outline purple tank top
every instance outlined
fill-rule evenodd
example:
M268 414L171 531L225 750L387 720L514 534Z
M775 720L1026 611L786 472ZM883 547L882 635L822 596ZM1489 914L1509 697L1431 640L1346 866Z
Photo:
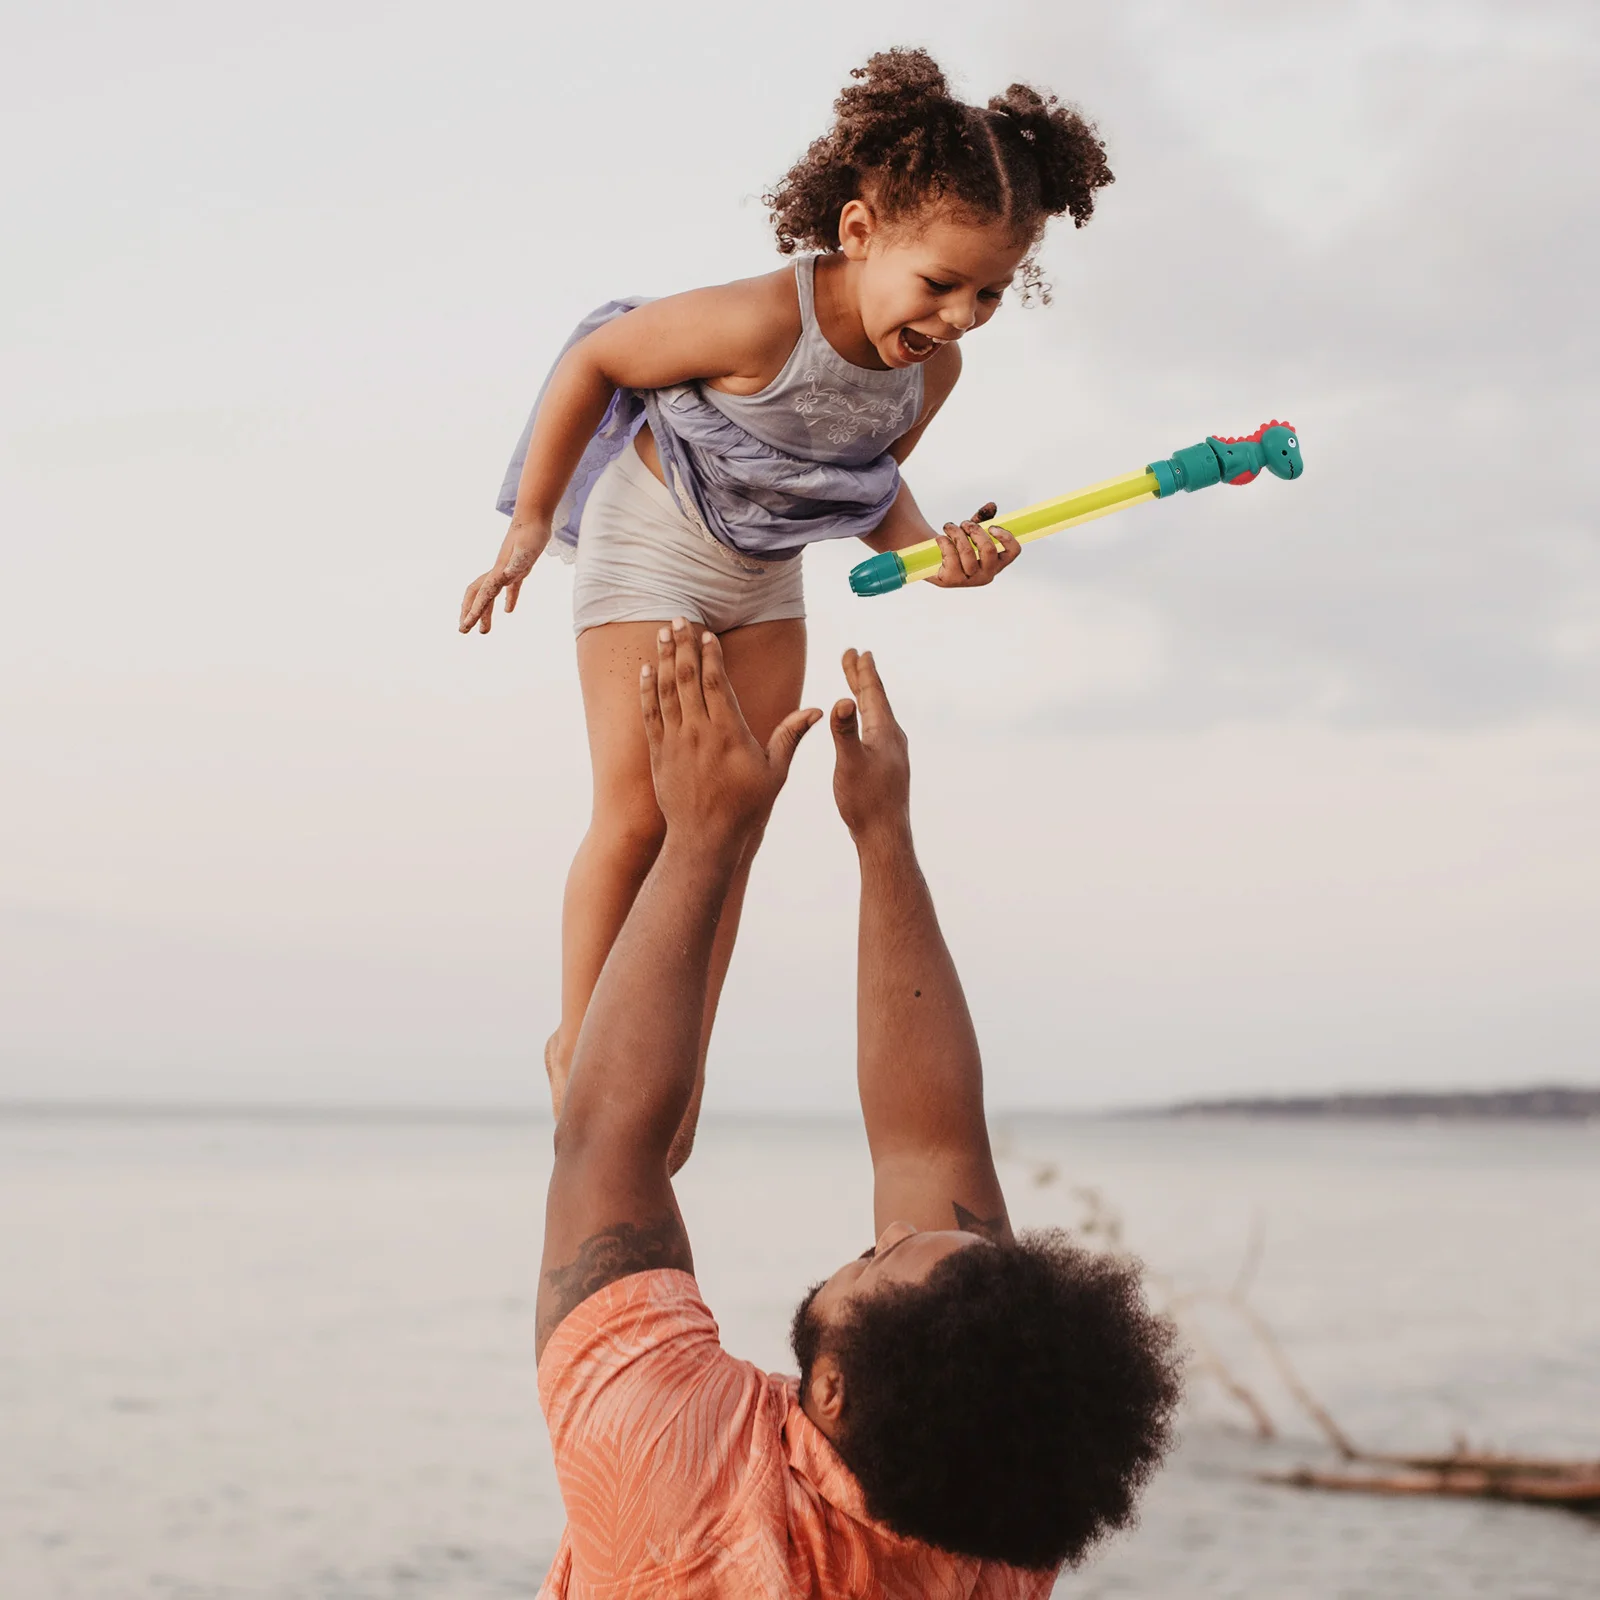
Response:
M729 547L749 557L791 559L808 543L871 534L899 494L899 469L887 449L916 423L923 403L922 368L879 371L854 366L832 348L816 323L813 296L815 256L795 263L801 318L801 335L779 376L755 395L739 397L692 382L654 391L618 390L556 509L554 536L563 546L575 546L584 505L595 481L647 420L657 443L669 489L683 513ZM511 515L538 407L537 401L511 459L496 505ZM607 303L585 318L563 348L562 355L595 328L647 302L638 298Z

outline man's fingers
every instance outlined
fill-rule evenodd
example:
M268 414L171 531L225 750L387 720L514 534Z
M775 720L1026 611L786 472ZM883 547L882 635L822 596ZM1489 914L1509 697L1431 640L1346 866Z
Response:
M871 650L857 654L855 665L855 676L853 684L860 707L864 733L869 737L880 722L894 722L893 712Z
M742 713L735 690L727 677L723 652L719 639L706 629L700 635L701 655L701 681L708 715L715 721L742 722Z
M658 632L658 654L656 675L656 688L660 711L666 726L675 727L681 724L682 714L678 695L675 640L672 628L664 625Z
M677 696L684 719L703 717L706 713L701 678L700 646L693 630L682 617L674 619L672 626Z
M836 764L840 768L859 759L862 749L858 709L855 701L845 698L835 703L830 716L830 729L835 744Z
M517 579L509 584L507 588L504 609L505 615L510 615L514 610L517 603L522 585L522 579Z
M789 714L774 732L768 742L767 751L769 765L781 782L785 779L796 748L807 731L821 719L822 713L818 708L805 708Z
M857 692L859 653L855 648L847 648L843 653L841 660L842 669L848 686L853 694Z
M995 516L997 509L996 502L987 502L975 512L970 520L983 522Z
M642 716L647 739L653 756L659 748L664 729L660 700L657 691L655 670L649 662L641 663L639 684Z

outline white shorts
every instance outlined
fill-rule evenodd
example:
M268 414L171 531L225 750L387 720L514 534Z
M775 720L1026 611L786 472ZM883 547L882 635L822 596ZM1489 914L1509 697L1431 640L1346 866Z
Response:
M801 558L762 562L733 552L689 520L630 443L598 477L586 502L579 531L573 597L575 634L610 622L669 621L680 616L717 634L761 622L805 617Z

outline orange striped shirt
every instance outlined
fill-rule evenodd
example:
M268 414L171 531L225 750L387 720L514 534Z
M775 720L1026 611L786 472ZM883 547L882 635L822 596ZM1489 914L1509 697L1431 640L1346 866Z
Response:
M795 1600L1046 1600L1056 1576L958 1556L897 1535L867 1515L862 1489L798 1402L797 1383L727 1355L693 1277L675 1270L655 1270L624 1277L582 1303L556 1329L539 1365L539 1385L568 1523L538 1600Z

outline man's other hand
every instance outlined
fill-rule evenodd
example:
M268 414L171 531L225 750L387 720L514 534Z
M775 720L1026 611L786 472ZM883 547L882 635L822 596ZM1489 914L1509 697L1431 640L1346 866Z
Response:
M839 812L856 842L883 829L909 829L910 771L906 736L896 721L871 652L845 651L842 661L845 677L855 699L841 699L833 708L831 724L836 750L834 793Z
M786 779L794 752L802 736L823 715L818 709L795 710L778 726L765 749L752 736L726 676L720 643L714 635L679 618L658 633L658 662L641 668L640 694L657 799L667 824L669 839L702 841L715 848L742 849L750 834L764 821Z

